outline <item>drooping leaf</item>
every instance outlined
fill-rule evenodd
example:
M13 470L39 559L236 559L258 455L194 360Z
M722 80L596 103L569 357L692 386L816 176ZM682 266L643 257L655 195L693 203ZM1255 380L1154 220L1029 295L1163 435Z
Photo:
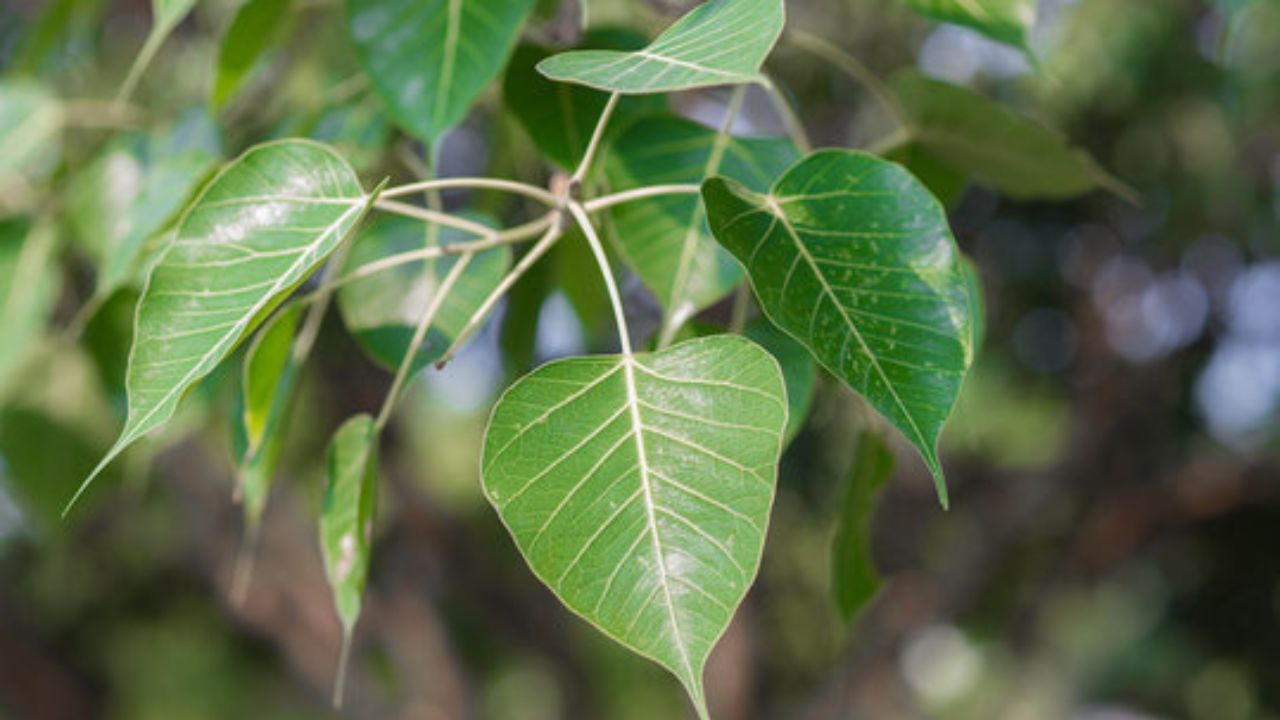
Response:
M894 457L882 438L875 431L862 431L857 442L856 452L841 502L832 549L831 579L833 596L841 617L848 623L878 593L881 582L872 556L870 538L872 518L878 496L892 474Z
M859 152L836 150L815 152L787 171L768 194L756 193L731 180L717 177L704 183L703 194L714 236L744 264L764 311L774 323L807 346L821 364L861 394L917 447L936 480L941 501L946 505L945 483L936 451L937 438L951 410L972 356L971 309L960 256L940 205L917 180L898 165Z
M780 330L765 318L757 318L745 326L743 334L769 352L778 362L783 375L788 404L788 422L784 440L784 446L789 444L804 426L811 407L818 380L818 371L812 356L805 347Z
M625 94L664 93L709 86L765 82L759 70L780 35L784 22L783 0L711 0L694 9L673 24L645 49L630 52L607 50L577 50L559 54L539 64L538 70L553 80L574 83Z
M608 100L608 96L600 91L572 84L552 82L536 70L536 64L552 55L552 50L538 45L521 44L513 55L503 82L504 103L528 134L538 149L562 168L572 170L582 159L595 126ZM587 33L580 47L632 50L645 46L646 38L628 30L618 29L602 29ZM610 122L609 128L624 128L628 119L652 112L659 112L667 105L662 97L630 97L619 103Z
M216 110L222 108L239 90L260 58L285 34L292 5L291 0L248 0L237 12L221 43L210 99L211 106Z
M907 5L921 14L940 21L961 25L976 30L997 41L1026 49L1029 31L1036 18L1036 0L903 0Z
M444 133L462 120L481 91L498 76L509 56L532 5L532 0L348 0L348 27L360 59L376 91L393 118L402 128L434 145Z
M74 181L70 189L69 217L80 244L95 259L99 275L95 292L107 296L126 283L140 282L145 274L146 244L175 218L203 180L212 172L220 154L220 141L213 123L201 113L194 113L170 128L154 135L134 134L118 138Z
M457 254L436 259L415 261L344 285L338 291L337 302L346 327L369 356L386 369L395 371L404 358L422 314L458 259ZM511 250L504 245L476 255L459 277L443 302L414 361L414 371L437 361L458 337L474 313L502 280L511 263ZM348 266L355 267L403 253L424 249L426 233L421 222L400 217L390 216L377 219L354 243L348 257ZM440 228L438 235L441 246L476 239L467 233L453 228ZM493 226L494 220L472 212L468 219Z
M22 80L7 80L0 83L0 190L4 190L14 183L28 181L35 176L42 176L56 165L61 146L62 112L61 105L48 89L34 81ZM5 198L0 198L0 210L9 204Z
M624 257L677 323L725 296L742 280L742 268L711 236L700 197L692 194L660 197L620 205L614 211L616 234ZM735 138L678 117L659 117L638 122L616 140L608 156L606 170L611 188L615 191L660 184L697 184L717 173L735 179L751 189L763 192L800 156L791 141L781 138Z
M738 336L715 336L690 341L654 354L574 358L548 364L514 384L497 403L486 435L482 466L484 489L534 572L571 609L628 648L663 665L680 679L705 718L702 670L707 657L756 575L772 502L786 414L785 388L776 362L763 349Z
M151 274L138 307L127 378L129 415L122 433L94 474L135 441L169 420L185 392L217 366L298 284L308 277L353 230L375 197L364 193L352 169L330 149L308 140L271 142L251 149L220 172L188 210L173 242Z
M0 400L2 400L13 375L43 330L57 297L59 276L54 262L55 234L50 226L42 224L33 225L25 219L0 220Z
M1065 199L1079 195L1103 185L1116 185L1086 152L1070 147L1061 134L1017 115L999 104L970 90L907 71L894 76L893 87L911 122L910 136L915 150L932 156L938 164L990 186L1011 197L1025 199Z
M362 414L351 418L342 425L331 440L327 456L328 483L319 524L321 545L327 577L334 594L335 607L345 632L349 634L359 617L366 583L372 540L372 526L376 505L377 454L377 435L373 418Z

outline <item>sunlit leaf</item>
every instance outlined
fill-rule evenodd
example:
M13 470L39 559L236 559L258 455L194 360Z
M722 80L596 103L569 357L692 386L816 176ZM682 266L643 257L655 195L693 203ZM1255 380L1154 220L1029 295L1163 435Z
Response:
M365 194L350 167L330 149L311 141L293 140L264 144L251 149L221 172L188 210L172 244L152 273L139 303L128 373L128 420L118 440L96 470L95 474L132 443L169 420L185 392L211 371L298 285L311 274L353 230L374 198Z
M906 4L918 12L931 18L972 28L995 40L1022 48L1027 47L1027 36L1036 16L1036 0L903 0Z
M532 6L532 0L347 0L349 30L359 56L375 90L395 120L402 128L433 144L463 119L478 95L500 74Z
M367 415L358 415L347 420L335 434L328 448L327 461L328 483L319 524L321 545L327 577L334 593L335 606L345 632L349 634L359 617L366 583L372 539L372 525L376 504L377 454L377 436L373 418Z
M643 282L651 289L676 323L722 298L743 279L742 267L711 237L700 197L692 194L660 197L624 204L614 210L616 232L622 254ZM690 121L673 117L659 117L638 122L616 140L608 156L607 176L613 191L660 184L697 184L717 173L735 179L751 189L763 192L800 156L790 141L782 138L735 138Z
M818 370L812 356L805 347L764 318L756 318L743 329L744 335L768 351L778 362L783 375L788 404L788 422L783 445L790 444L806 422L818 382Z
M787 411L782 378L776 362L761 348L738 336L715 336L687 342L654 354L574 358L547 364L511 386L496 406L486 436L482 463L484 488L532 569L572 610L627 647L661 664L680 678L705 718L702 672L707 656L728 624L756 574L768 522Z
M233 97L247 79L259 59L282 37L287 26L292 4L291 0L248 0L237 12L221 43L210 100L213 109L220 109Z
M940 205L917 180L899 166L859 152L836 150L815 152L789 170L767 195L756 193L731 180L715 177L704 184L703 195L715 237L745 265L763 309L772 321L807 346L820 363L860 393L917 447L936 480L941 501L946 504L945 482L936 451L937 438L953 406L972 354L971 310L961 258Z
M1085 151L1070 147L1062 134L1017 115L999 104L970 90L907 71L894 76L893 87L911 122L910 136L917 151L929 154L943 167L991 186L1012 197L1027 199L1064 199L1079 195L1106 184L1116 185Z
M539 64L538 70L553 80L585 85L607 91L628 94L662 93L708 86L766 82L758 71L780 35L784 22L783 0L711 0L694 9L673 24L645 49L630 52L606 50L575 50L557 55Z
M878 593L881 583L871 552L871 523L877 497L892 474L894 457L882 438L875 431L864 431L859 435L852 467L843 492L832 550L832 590L837 609L847 623Z
M47 225L33 225L25 219L0 220L0 401L14 374L42 331L56 301L59 277L55 261L55 232Z
M423 313L460 256L454 255L435 259L411 262L350 283L339 289L337 300L345 325L368 355L384 368L394 371L402 362ZM443 302L414 361L414 369L422 368L438 360L459 335L475 312L498 285L511 265L511 250L503 246L476 255L460 275ZM370 224L353 245L348 258L348 266L353 268L403 253L424 249L427 234L421 222L389 215ZM468 233L452 228L439 228L439 243L445 245L476 239ZM492 218L473 213L465 217L483 224L494 225Z

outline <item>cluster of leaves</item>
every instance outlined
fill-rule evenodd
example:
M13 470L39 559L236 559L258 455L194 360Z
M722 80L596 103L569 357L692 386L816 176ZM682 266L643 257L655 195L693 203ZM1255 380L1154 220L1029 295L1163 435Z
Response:
M711 0L692 9L651 41L629 29L592 28L570 50L519 42L535 8L533 0L347 0L347 31L373 91L400 131L426 145L429 160L505 68L504 103L557 174L549 189L510 179L429 177L397 187L365 183L339 151L311 139L283 139L253 146L209 178L223 150L203 114L180 118L160 132L118 136L72 182L67 201L78 239L97 269L97 291L81 315L89 316L121 287L142 284L126 378L127 420L115 444L80 488L82 493L125 449L170 421L184 396L246 343L237 454L246 524L254 533L269 494L300 373L331 303L368 357L396 374L380 414L349 418L330 442L319 541L347 638L358 617L369 564L380 439L407 382L430 363L444 364L483 326L500 300L559 242L584 243L599 267L618 330L618 353L556 360L519 380L497 401L483 442L482 487L532 570L568 607L620 643L669 669L686 687L700 716L707 717L702 668L759 570L782 450L803 424L819 367L852 388L919 452L948 503L937 441L981 342L981 296L975 271L955 245L943 203L970 179L1019 197L1065 198L1114 182L1062 138L971 91L907 72L874 87L901 127L875 154L848 149L813 150L785 95L761 69L785 28L783 0ZM53 236L36 211L19 203L0 227L0 386L19 361L15 349L40 332L54 302ZM0 88L0 185L19 200L50 177L66 109L55 96L34 82L7 79ZM874 490L888 477L891 459L877 431L867 431L853 475L835 556L839 605L850 616L876 589L864 542ZM240 93L291 13L289 0L248 0L231 23L218 56L210 106L221 108ZM921 12L1026 48L1031 3L1020 0L906 0ZM611 249L658 300L665 316L658 334L636 351L611 261ZM475 210L445 212L438 193L455 188L504 192L545 207L542 215L511 227ZM733 85L722 126L712 129L672 113L663 96ZM127 98L168 33L191 11L194 1L154 0L155 25L120 92ZM734 121L751 86L767 95L791 133L786 137L739 137ZM839 47L793 28L785 40L865 82L867 73ZM735 308L727 329L691 322L729 297ZM763 316L750 321L752 292Z

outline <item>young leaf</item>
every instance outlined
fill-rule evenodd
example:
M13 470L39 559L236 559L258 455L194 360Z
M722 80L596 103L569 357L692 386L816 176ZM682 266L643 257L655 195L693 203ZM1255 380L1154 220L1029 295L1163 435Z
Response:
M253 147L221 172L187 211L172 244L152 272L139 303L127 377L128 417L122 434L81 488L87 487L97 473L134 441L168 421L185 392L214 369L294 288L309 276L354 229L375 197L364 193L356 176L343 159L321 144L293 139Z
M805 347L780 330L765 318L758 318L746 325L742 333L769 352L778 362L783 375L788 404L788 422L783 445L789 445L803 427L808 416L818 381L818 372L813 358Z
M1017 115L999 104L970 90L908 71L894 75L893 86L911 124L910 136L917 151L930 155L942 166L991 186L1011 197L1025 199L1065 199L1079 195L1103 185L1118 186L1085 151L1071 148L1061 134Z
M51 227L42 224L33 226L25 219L0 220L0 402L12 376L42 331L56 301L59 276L55 263L56 236Z
M257 455L263 444L278 426L282 403L291 393L296 367L292 357L292 347L302 313L302 304L292 303L273 315L250 345L244 360L242 380L244 403L242 418L246 443L245 456L250 459Z
M972 28L997 41L1027 50L1027 36L1036 16L1036 0L903 0L907 5L918 12L931 18Z
M0 191L10 183L21 181L27 176L41 174L55 166L59 155L62 118L61 104L43 85L27 80L8 80L0 83ZM0 197L0 210L5 206L5 199Z
M566 359L548 364L514 384L497 403L486 434L482 464L484 489L534 572L573 611L628 648L665 666L683 682L702 716L706 716L701 670L757 572L774 492L787 409L782 379L774 358L748 340L734 336L715 336L687 342L654 354Z
M461 121L480 92L501 72L532 6L532 0L348 0L348 27L360 59L375 89L395 121L408 131L433 145L451 128Z
M677 323L725 296L742 280L742 268L716 243L707 226L701 198L691 194L655 198L623 204L614 210L616 234L624 257ZM696 184L718 173L733 178L753 190L765 191L800 155L791 142L782 138L736 138L677 117L656 117L635 124L618 138L607 157L606 172L612 189L619 190L659 184Z
M216 110L221 109L238 91L259 59L281 38L289 18L292 5L291 0L248 0L238 11L221 43L210 100L211 106Z
M765 313L773 322L804 344L825 367L863 395L916 445L934 476L943 505L947 505L945 483L936 451L937 438L950 412L972 355L970 304L959 253L940 205L916 179L897 165L856 151L817 151L787 171L768 194L755 193L732 180L716 177L704 183L703 193L713 233L745 266Z
M840 616L848 623L879 592L880 580L871 552L870 537L872 516L877 498L893 471L894 457L882 438L875 431L862 431L857 442L856 452L841 502L832 549L832 591Z
M393 269L349 283L338 290L337 303L346 326L371 359L394 373L406 355L423 310L458 260L457 255L402 264ZM511 250L504 245L476 255L459 277L442 304L414 361L414 371L437 361L458 337L474 313L503 279L511 263ZM402 217L388 216L375 221L353 245L348 258L348 266L355 267L425 247L423 223ZM440 228L438 236L441 245L476 239L465 232L452 228ZM489 226L494 224L492 218L472 213L468 218Z
M608 96L596 90L576 85L552 82L534 68L552 54L551 50L537 45L523 44L514 52L503 83L504 104L529 135L537 149L564 169L572 170L579 164L589 143L593 130L608 100ZM646 42L644 37L627 30L604 29L587 33L582 42L582 47L631 50L643 47ZM615 109L610 127L623 127L628 118L665 109L665 99L656 96L628 98Z
M574 83L623 94L663 93L709 86L768 82L758 71L780 35L784 22L783 0L711 0L694 9L672 25L645 49L630 52L606 50L578 50L559 54L540 63L537 69L552 80Z

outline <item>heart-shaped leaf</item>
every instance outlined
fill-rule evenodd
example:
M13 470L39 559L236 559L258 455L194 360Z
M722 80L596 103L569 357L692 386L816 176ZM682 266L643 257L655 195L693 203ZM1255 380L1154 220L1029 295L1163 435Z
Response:
M837 609L847 623L879 592L881 582L871 551L871 523L876 501L893 470L894 457L882 438L873 431L864 431L857 441L856 452L841 502L832 549L832 590Z
M347 0L349 30L360 59L378 95L401 127L433 145L451 128L462 120L481 91L500 74L533 4L531 0Z
M615 640L671 670L686 687L703 718L706 714L701 670L757 573L774 493L781 440L787 417L785 392L777 363L763 349L738 336L715 336L690 341L653 354L568 359L547 364L511 386L496 406L486 434L482 464L484 489L534 572L574 611Z
M918 12L934 19L972 28L997 41L1023 49L1027 49L1027 36L1036 16L1036 0L903 0L907 5Z
M768 194L758 194L729 179L716 177L704 183L703 193L713 234L745 266L764 311L774 323L803 343L825 367L863 395L919 449L936 480L941 501L947 505L945 483L936 450L937 438L952 408L972 356L971 304L961 259L940 204L913 176L897 165L863 153L837 150L815 152L787 171Z
M784 22L783 0L711 0L694 9L672 25L645 49L630 52L603 50L578 50L559 54L539 64L538 70L553 80L581 84L607 91L628 94L663 93L709 86L766 82L758 71L780 35Z
M356 176L342 158L323 145L302 139L257 145L229 165L208 186L184 216L175 239L152 272L139 302L127 376L128 418L119 439L82 487L129 445L167 421L188 389L214 369L297 285L307 278L354 229L375 198L364 193Z
M651 198L622 205L614 210L616 236L625 259L666 308L670 322L677 324L725 296L743 279L741 267L711 236L700 197L693 194ZM763 193L800 155L791 142L781 138L736 138L676 117L656 117L635 124L618 138L608 155L607 174L612 190L621 190L659 184L696 184L719 173Z
M345 325L372 360L394 372L402 362L423 313L458 260L457 255L403 264L384 272L346 284L338 292L337 300ZM455 282L433 320L423 345L414 360L413 371L437 361L458 338L472 316L501 282L511 263L511 250L503 245L476 255ZM378 219L354 242L347 263L354 267L424 248L426 235L422 222L390 215ZM438 243L444 245L477 239L463 231L453 228L438 228ZM481 224L494 225L492 218L473 213L465 217Z

